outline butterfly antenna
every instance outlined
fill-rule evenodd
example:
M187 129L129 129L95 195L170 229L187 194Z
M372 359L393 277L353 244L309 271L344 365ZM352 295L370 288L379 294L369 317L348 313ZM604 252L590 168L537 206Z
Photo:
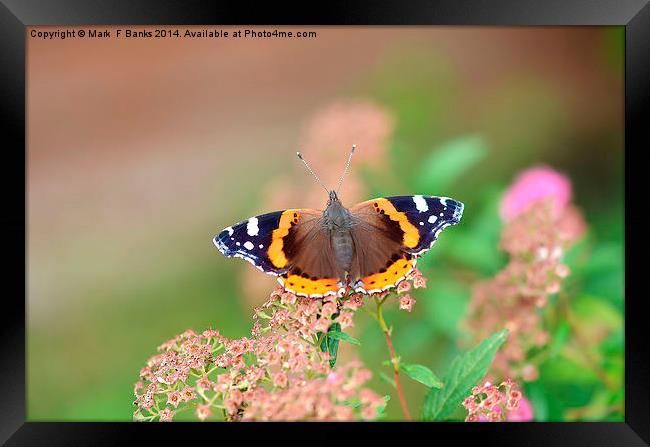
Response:
M297 154L298 158L302 161L311 174L314 176L318 183L319 184L323 187L329 195L329 191L324 185L320 179L314 172L303 157L301 153L302 152L297 152Z
M349 167L350 166L352 157L356 149L356 145L354 144L353 144L343 173L339 181L336 191L338 193L342 184L343 181L348 171Z

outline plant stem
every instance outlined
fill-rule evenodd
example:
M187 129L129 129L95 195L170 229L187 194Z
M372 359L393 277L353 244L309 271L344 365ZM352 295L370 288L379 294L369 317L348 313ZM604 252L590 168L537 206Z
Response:
M411 422L412 418L408 409L402 388L399 375L399 359L395 351L391 336L391 331L384 321L381 308L384 300L375 299L377 306L376 320L385 335L390 356L391 364L393 365L394 375L394 380L401 406L407 420Z

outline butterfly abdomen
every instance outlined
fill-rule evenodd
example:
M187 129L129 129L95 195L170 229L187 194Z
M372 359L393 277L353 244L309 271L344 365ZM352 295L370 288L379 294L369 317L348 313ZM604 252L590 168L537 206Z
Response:
M354 225L352 216L349 211L340 202L334 193L331 197L326 208L323 213L323 218L322 222L325 230L330 234L332 250L337 264L342 271L349 272L354 254L354 248L351 230Z
M337 263L343 271L349 272L351 267L354 251L354 247L352 237L349 230L338 231L334 230L331 234L332 247Z

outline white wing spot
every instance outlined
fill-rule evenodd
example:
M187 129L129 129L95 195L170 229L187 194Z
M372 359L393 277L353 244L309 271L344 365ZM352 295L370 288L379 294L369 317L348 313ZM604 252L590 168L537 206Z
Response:
M412 197L415 204L416 208L419 212L425 212L429 209L428 205L426 201L422 195L416 195Z
M249 241L247 241L244 243L244 247L248 250L252 250L254 247L254 245Z
M228 227L223 230L228 232L231 237L234 232L234 231L232 227Z
M240 242L236 242L236 246L240 246L241 245Z
M263 249L264 247L263 243L262 245L261 243L259 246L260 249Z
M431 215L428 220L428 222L432 224L436 222L437 221L437 217L435 215Z
M259 233L258 221L257 217L253 217L248 220L247 225L247 234L250 236L257 236Z
M425 224L423 222L419 222L419 225L422 226Z

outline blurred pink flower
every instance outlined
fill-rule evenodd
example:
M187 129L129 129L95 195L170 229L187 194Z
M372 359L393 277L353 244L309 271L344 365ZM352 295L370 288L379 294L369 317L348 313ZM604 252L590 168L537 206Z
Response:
M507 415L507 421L512 422L525 422L532 421L534 416L532 405L530 403L526 398L522 397L519 401L518 407L512 411Z
M563 292L563 284L571 271L563 262L564 253L581 238L586 230L586 224L580 210L570 203L571 189L568 179L548 168L533 168L520 176L509 189L503 200L501 212L505 219L499 247L510 256L509 263L492 278L475 283L467 315L461 326L477 341L496 331L504 328L510 331L508 340L502 349L498 351L490 368L489 376L494 379L509 377L527 382L537 380L539 372L533 358L535 350L545 346L549 341L546 324L541 312L548 306L552 295Z
M560 215L571 199L571 184L568 178L562 174L548 167L541 166L529 169L520 174L506 192L501 202L500 213L503 220L507 221L511 220L525 211L532 205L542 199L552 197L552 210L554 215Z
M211 416L212 412L210 406L208 405L203 404L199 404L196 408L196 414L198 418L202 421L204 421Z

